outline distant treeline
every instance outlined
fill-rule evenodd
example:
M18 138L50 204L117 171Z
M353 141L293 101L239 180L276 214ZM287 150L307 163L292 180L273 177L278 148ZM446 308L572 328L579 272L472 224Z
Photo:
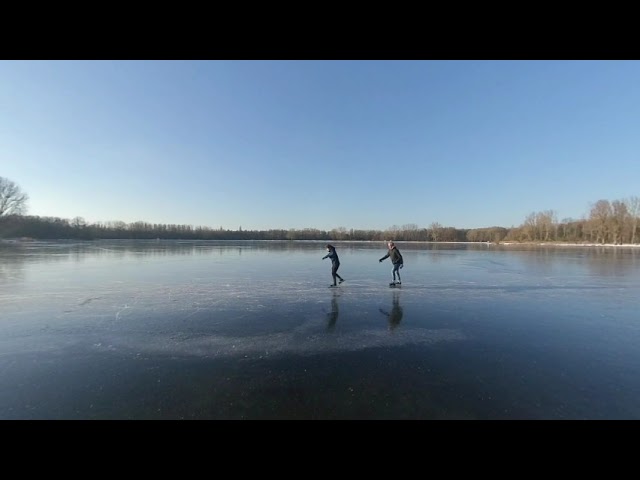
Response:
M363 230L340 227L328 231L311 228L297 229L244 230L240 227L236 230L186 225L164 224L153 224L140 221L127 224L120 221L88 223L78 216L71 220L61 218L18 215L0 216L0 238L67 239L91 240L102 239L170 239L193 240L328 240L383 241L392 239L397 241L488 242L579 242L618 244L640 242L637 233L640 210L640 199L633 197L624 201L614 201L600 200L593 205L587 218L578 220L568 219L558 222L554 211L535 212L527 216L523 224L517 227L507 228L494 226L485 228L463 229L443 226L435 222L422 228L415 224L393 226L385 230Z

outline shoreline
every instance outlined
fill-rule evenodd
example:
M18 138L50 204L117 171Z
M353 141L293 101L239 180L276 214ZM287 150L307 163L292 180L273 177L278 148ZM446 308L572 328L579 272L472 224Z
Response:
M63 238L55 239L15 238L0 238L0 244L17 244L36 243L59 242L80 242L84 243L101 242L184 242L188 243L195 242L222 242L226 243L239 242L295 242L308 243L325 242L362 244L381 243L386 243L388 240L343 240L333 239L327 240L323 239L315 240L298 240L276 239L271 240L259 239L227 239L213 240L197 239L193 240L181 239L97 239L90 240L76 239L67 239ZM565 242L515 242L511 241L499 242L444 241L435 242L433 241L413 241L395 240L395 243L402 244L423 244L427 245L431 244L452 245L459 244L474 245L497 246L519 246L562 247L600 247L623 248L640 248L640 244L607 244L587 243Z

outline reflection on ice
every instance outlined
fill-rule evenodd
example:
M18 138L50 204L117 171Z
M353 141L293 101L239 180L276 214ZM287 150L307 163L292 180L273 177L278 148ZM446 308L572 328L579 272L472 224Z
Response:
M332 291L331 306L331 310L327 314L327 330L332 332L335 328L336 323L338 319L339 315L338 295L336 291Z
M389 329L394 330L399 325L402 320L403 316L403 309L400 303L399 299L400 293L397 291L393 291L393 297L392 306L389 312L381 308L379 311L388 318L389 322Z

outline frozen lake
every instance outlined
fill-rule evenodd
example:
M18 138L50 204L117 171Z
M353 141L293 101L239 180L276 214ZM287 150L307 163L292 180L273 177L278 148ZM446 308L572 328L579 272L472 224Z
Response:
M341 261L339 273L347 281L336 288L328 288L332 281L324 242L232 242L107 241L0 244L0 419L640 419L640 248L397 244L405 259L401 288L390 288L391 264L377 262L387 251L384 242L362 243L334 242Z

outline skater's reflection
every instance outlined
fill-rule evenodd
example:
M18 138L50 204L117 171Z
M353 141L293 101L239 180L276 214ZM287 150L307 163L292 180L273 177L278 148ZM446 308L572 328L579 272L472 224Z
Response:
M399 300L400 296L400 291L394 290L392 294L392 304L391 311L389 312L381 308L379 310L382 314L388 317L389 327L390 330L394 330L400 323L403 317L403 309L401 305Z
M336 290L332 290L331 307L330 311L327 314L327 330L332 331L335 327L339 314L338 298L339 294Z

